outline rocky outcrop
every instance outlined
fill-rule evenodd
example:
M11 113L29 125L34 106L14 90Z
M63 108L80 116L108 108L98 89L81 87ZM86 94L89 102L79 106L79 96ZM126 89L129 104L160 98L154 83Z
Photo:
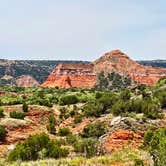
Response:
M32 76L28 75L24 75L20 76L19 78L17 78L15 82L17 86L24 87L32 87L40 85L39 84Z
M52 72L48 77L46 81L40 86L45 87L52 87L69 88L75 87L86 88L91 88L95 85L96 77L95 73L93 71L93 65L91 64L59 64Z
M165 121L164 123L163 120L146 120L144 121L140 118L140 120L138 117L140 117L144 116L140 114L136 116L138 119L136 119L128 117L121 117L121 116L113 118L110 122L110 127L108 133L107 133L99 138L100 145L100 149L102 149L104 153L111 153L115 151L119 150L127 146L133 148L137 148L141 145L142 145L143 136L146 130L147 131L150 127L150 129L154 130L161 127L165 125Z
M132 60L124 53L119 50L114 50L110 52L108 52L102 56L102 57L97 60L93 62L94 66L94 69L97 74L102 72L102 71L107 74L112 72L116 72L123 76L127 76L133 80L139 83L147 85L151 85L155 84L158 80L164 77L166 77L166 69L162 68L148 66L144 66Z
M103 147L102 147L105 153L111 153L115 151L119 150L127 146L134 148L138 148L141 144L142 140L142 135L129 130L124 130L118 129L120 130L116 130L111 134L109 135L105 138Z

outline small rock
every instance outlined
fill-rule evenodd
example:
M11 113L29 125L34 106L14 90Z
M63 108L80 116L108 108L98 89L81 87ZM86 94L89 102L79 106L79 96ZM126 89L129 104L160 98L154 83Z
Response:
M12 145L9 145L7 149L10 151L15 149L15 145L14 144L10 144Z
M119 124L121 122L122 118L123 117L119 116L117 117L116 117L111 120L110 126L113 126Z

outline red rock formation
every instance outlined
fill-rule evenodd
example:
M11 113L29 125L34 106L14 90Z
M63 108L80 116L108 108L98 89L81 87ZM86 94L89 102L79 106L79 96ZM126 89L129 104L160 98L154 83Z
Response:
M164 77L166 77L166 69L162 68L153 67L149 66L145 66L141 65L136 62L132 60L125 54L119 50L114 50L105 54L100 58L94 62L93 61L94 67L94 69L96 73L100 73L102 71L106 72L104 73L116 72L120 74L121 75L129 76L131 79L139 83L147 85L151 85L155 84L158 80Z
M52 87L69 88L76 87L87 88L91 88L95 85L96 77L97 74L103 71L106 73L116 72L123 76L127 76L133 80L139 83L147 85L151 85L155 84L158 80L164 77L166 77L166 69L148 66L144 66L132 60L125 54L119 50L114 50L112 51L107 53L102 56L102 57L90 64L62 64L58 65L48 77L48 79L40 86L45 87Z
M87 88L91 88L94 86L96 79L96 77L93 71L93 65L91 64L59 64L52 72L48 77L46 81L40 86L45 87L52 87L69 88L76 87Z
M30 87L37 86L40 84L31 76L27 75L23 75L21 76L17 79L16 80L16 85L22 87Z
M130 146L135 148L140 146L142 141L142 137L144 137L140 134L137 134L132 131L124 130L120 129L115 131L110 135L108 135L105 139L103 147L106 153L111 153L111 152L119 150L126 146Z

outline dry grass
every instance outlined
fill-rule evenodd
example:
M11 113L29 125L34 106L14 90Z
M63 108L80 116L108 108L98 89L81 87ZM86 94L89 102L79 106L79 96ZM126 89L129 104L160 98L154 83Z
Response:
M151 163L150 158L147 152L141 150L135 149L125 148L120 151L116 152L115 152L110 155L101 156L95 157L89 159L82 157L71 158L57 159L59 160L51 159L39 160L37 161L23 162L22 161L21 166L134 166L134 163L135 159L139 159L143 160L146 166L148 166L147 162L148 163ZM8 166L17 166L19 165L19 161L12 163L6 163L3 161L1 161L2 164L0 164L0 166L3 165Z

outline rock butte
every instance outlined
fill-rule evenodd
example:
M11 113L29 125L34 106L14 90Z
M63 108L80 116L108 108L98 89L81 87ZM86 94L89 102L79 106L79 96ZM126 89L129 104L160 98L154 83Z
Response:
M48 77L48 79L40 86L45 87L53 87L68 88L77 87L86 88L90 88L94 87L96 80L96 75L102 71L107 74L107 73L116 72L123 76L127 76L133 80L139 83L147 85L151 85L155 84L158 80L164 77L166 77L166 69L157 67L145 66L141 65L138 63L132 60L124 53L119 50L114 50L109 52L108 52L95 61L90 64L59 64Z
M59 64L59 65L55 67L55 68L52 72L48 77L46 81L40 86L45 87L52 87L69 88L75 87L86 88L90 88L94 87L96 79L96 76L94 72L93 71L93 64Z
M155 84L158 80L164 77L166 77L166 69L164 68L155 67L147 66L140 65L140 64L132 60L124 53L119 50L114 50L105 54L100 58L94 62L93 61L94 67L94 69L96 73L100 73L102 71L106 72L104 73L109 73L113 71L118 73L121 75L127 76L133 80L139 83L147 85L151 85Z

